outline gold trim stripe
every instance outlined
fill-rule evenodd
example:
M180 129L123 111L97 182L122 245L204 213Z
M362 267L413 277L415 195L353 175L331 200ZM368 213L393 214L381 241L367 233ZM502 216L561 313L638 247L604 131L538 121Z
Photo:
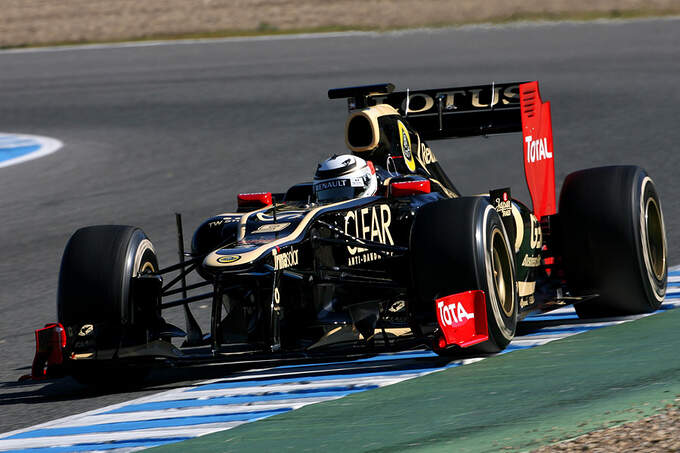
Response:
M213 267L231 267L240 266L246 263L250 263L272 249L287 242L291 241L300 235L312 219L316 213L323 210L348 204L356 203L357 199L352 199L326 205L320 206L309 211L291 234L279 239L263 245L249 252L239 254L234 253L242 258L231 263L222 263L218 262L218 258L225 255L218 254L218 250L224 250L228 251L230 249L220 249L209 254L204 260L203 265ZM242 217L240 225L245 235L245 225L248 217L255 213L260 212L268 208L264 208L259 210L250 212ZM243 239L239 231L239 240Z

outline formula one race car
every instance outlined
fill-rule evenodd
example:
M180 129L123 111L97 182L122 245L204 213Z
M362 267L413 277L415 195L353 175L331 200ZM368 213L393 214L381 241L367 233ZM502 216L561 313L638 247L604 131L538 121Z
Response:
M180 216L177 220L181 262L160 268L153 244L139 228L128 226L91 226L77 230L66 245L60 271L58 295L58 322L36 331L37 352L33 368L34 378L70 373L83 381L101 377L103 370L159 361L227 360L247 354L278 356L285 354L352 353L426 345L441 355L455 354L467 347L478 353L500 352L513 339L518 321L531 313L574 304L579 317L588 318L645 313L656 310L664 299L667 279L666 243L662 208L653 182L643 169L631 166L613 166L577 171L566 178L556 207L553 146L549 103L541 102L537 82L398 92L389 84L331 89L328 98L347 98L346 144L351 153L326 160L317 170L314 182L294 185L284 193L251 193L238 195L238 212L209 217L194 233L189 254L184 251ZM511 197L510 188L498 188L480 196L461 196L438 163L426 140L506 133L523 132L524 167L534 209ZM199 300L212 300L211 326L204 336L188 305ZM165 322L163 309L184 306L186 332ZM187 285L187 275L196 272L201 281ZM187 293L203 287L211 289L195 296ZM178 348L170 341L178 336L185 340Z

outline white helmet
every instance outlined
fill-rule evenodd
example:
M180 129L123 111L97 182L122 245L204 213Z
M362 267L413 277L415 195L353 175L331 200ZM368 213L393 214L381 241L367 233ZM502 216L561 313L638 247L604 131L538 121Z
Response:
M371 196L375 195L377 188L377 180L374 167L371 162L367 162L363 159L352 155L335 155L327 159L318 165L314 178L313 185L314 192L319 202L330 202Z

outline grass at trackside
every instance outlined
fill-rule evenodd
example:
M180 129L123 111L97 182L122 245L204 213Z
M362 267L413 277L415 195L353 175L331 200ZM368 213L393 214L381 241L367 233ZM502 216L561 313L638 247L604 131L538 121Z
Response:
M421 378L315 405L222 432L159 448L161 452L301 451L348 452L393 452L397 451L450 452L496 452L505 449L526 450L602 428L642 418L673 402L675 395L680 394L680 354L676 351L680 340L680 309L628 323L588 332L535 348L490 358L481 362L432 374Z
M93 40L66 41L43 43L28 43L17 45L0 46L0 50L30 48L99 44L111 44L127 42L137 42L171 40L185 40L267 36L315 33L326 33L356 31L368 31L387 32L411 29L417 27L403 27L397 26L380 28L364 26L326 26L303 28L291 28L281 29L274 25L263 22L256 29L248 30L221 30L206 32L171 34L160 34L144 36L132 36L117 40L98 41ZM533 21L537 22L544 21L548 22L561 21L588 21L602 19L632 19L676 16L680 14L680 10L669 10L638 9L634 10L616 10L597 12L532 13L519 13L506 16L501 16L480 22L461 22L422 24L421 27L434 29L479 24L494 24L501 25L513 23Z

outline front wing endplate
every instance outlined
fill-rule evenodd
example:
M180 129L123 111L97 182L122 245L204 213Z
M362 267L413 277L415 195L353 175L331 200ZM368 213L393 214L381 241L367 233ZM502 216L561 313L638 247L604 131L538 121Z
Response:
M485 295L482 290L473 290L450 295L436 300L435 305L438 323L443 336L439 340L438 346L442 349L448 346L455 345L465 348L488 340L488 330Z

